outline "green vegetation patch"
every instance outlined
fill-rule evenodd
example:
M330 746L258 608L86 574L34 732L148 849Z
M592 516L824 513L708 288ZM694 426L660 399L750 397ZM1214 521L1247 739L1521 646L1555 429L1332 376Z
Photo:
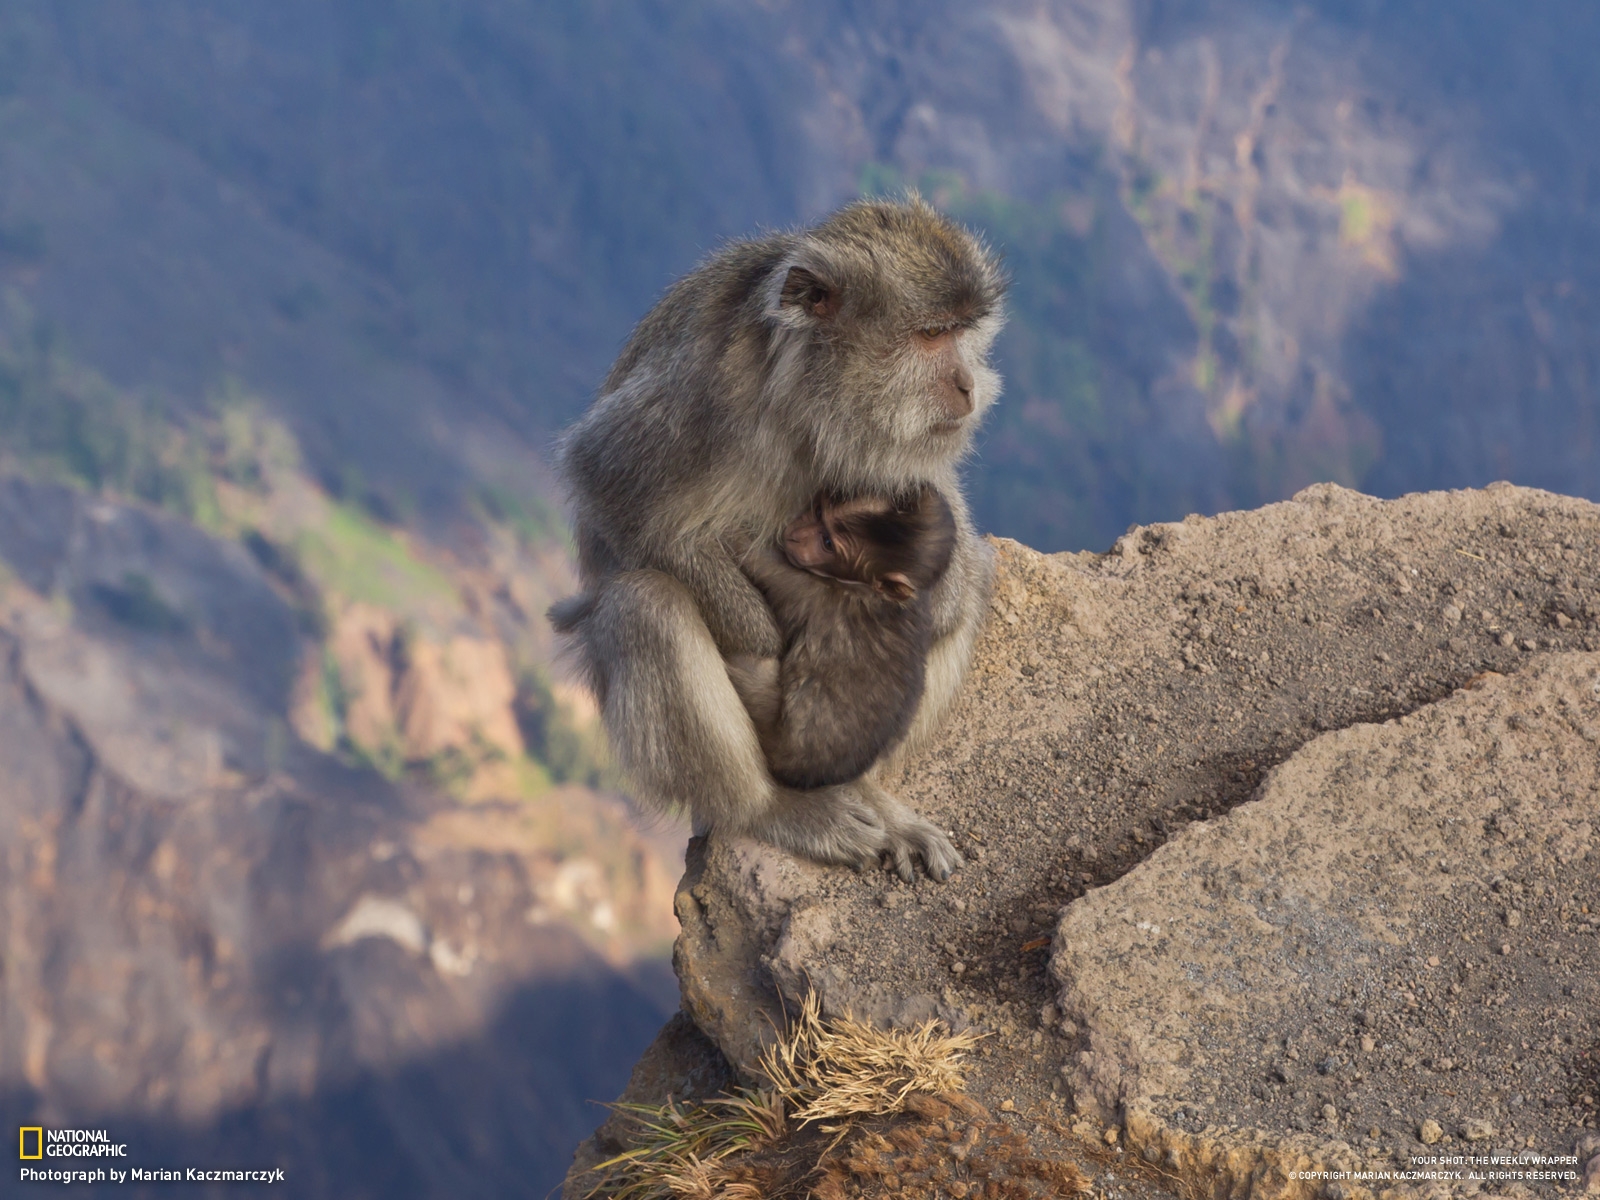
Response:
M506 526L513 530L524 546L532 546L552 541L570 545L570 531L558 508L544 497L490 482L479 486L475 497L478 514L489 523Z
M446 574L416 556L401 536L385 528L349 503L331 503L325 521L301 530L294 541L298 561L305 571L323 587L353 601L364 601L399 612L435 605L455 605L457 592Z

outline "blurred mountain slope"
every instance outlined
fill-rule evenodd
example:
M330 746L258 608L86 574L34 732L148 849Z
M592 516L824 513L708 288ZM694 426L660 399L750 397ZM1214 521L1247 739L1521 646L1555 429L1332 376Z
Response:
M456 801L418 779L389 780L294 737L287 710L302 651L298 615L246 550L169 516L91 498L68 486L0 477L0 910L5 914L0 1012L0 1102L17 1122L73 1126L90 1119L124 1130L139 1165L245 1157L286 1167L296 1195L494 1195L559 1179L573 1143L594 1122L584 1100L613 1090L667 1011L673 990L660 955L670 931L671 868L629 826L621 805L568 786L516 801Z
M52 5L20 0L0 20L7 135L0 212L15 288L92 365L125 386L163 385L196 403L232 374L286 413L319 478L411 523L462 511L485 472L548 492L538 461L548 435L580 409L628 328L663 286L724 237L816 216L865 188L918 184L988 232L1014 264L1014 328L999 350L1012 388L976 464L974 494L986 525L1047 548L1107 542L1126 522L1256 502L1324 477L1384 492L1484 482L1493 477L1595 495L1596 148L1598 17L1580 0L1525 9L1502 0L1416 0L1390 5L1223 0L1208 3L770 4L619 2L531 7L502 2Z
M1388 493L1510 479L1578 494L1600 494L1594 307L1600 288L1600 151L1591 135L1600 105L1592 64L1600 36L1593 6L1557 4L1534 12L1503 2L1297 5L1235 2L1094 5L1064 1L946 10L961 45L948 62L994 61L1004 78L967 92L963 70L940 70L946 60L879 48L905 69L897 108L859 91L858 112L886 112L877 151L896 181L918 181L994 236L1017 265L1012 328L999 349L1011 390L993 420L973 484L987 524L1044 547L1105 544L1125 522L1277 499L1318 478ZM841 48L817 44L841 81L856 74ZM1055 132L1055 146L1040 154L1040 122ZM940 17L921 19L931 38Z
M735 105L755 80L715 89L718 58L702 15L675 6L613 22L607 6L233 4L194 6L92 4L79 10L23 2L3 17L8 98L0 106L4 226L31 241L19 289L87 361L122 386L156 386L196 403L233 375L282 409L320 477L336 487L354 470L395 513L421 519L462 507L486 461L509 456L500 473L535 475L544 437L580 409L630 321L691 258L719 238L789 209L785 163L761 161L781 136Z

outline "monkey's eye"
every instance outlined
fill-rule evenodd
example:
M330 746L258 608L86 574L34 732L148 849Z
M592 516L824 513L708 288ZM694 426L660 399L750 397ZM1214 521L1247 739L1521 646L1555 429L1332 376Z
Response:
M918 331L919 335L926 340L933 341L937 340L951 330L940 327L927 327Z
M825 528L822 534L822 540L825 550L831 554L836 551L836 546L829 532Z

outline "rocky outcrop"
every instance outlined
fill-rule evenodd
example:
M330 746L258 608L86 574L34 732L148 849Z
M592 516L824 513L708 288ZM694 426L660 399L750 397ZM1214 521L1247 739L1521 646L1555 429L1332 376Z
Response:
M1470 1171L1425 1160L1523 1152L1588 1160L1600 1083L1600 507L1509 485L1382 502L1326 484L1259 511L1132 529L1109 553L1043 556L1002 541L993 609L967 688L940 740L896 783L902 794L955 835L969 863L948 886L821 868L743 840L696 843L676 903L682 930L675 955L685 1012L726 1061L747 1069L787 995L814 987L828 1010L902 1023L932 1014L990 1032L972 1080L975 1097L1027 1130L1074 1129L1213 1195L1269 1197L1545 1194L1557 1185L1524 1164L1524 1179L1403 1179L1404 1171ZM1389 1171L1391 1179L1329 1178L1323 1171ZM1545 1168L1581 1176L1584 1160Z
M1508 678L1494 675L1403 718L1323 734L1271 772L1253 802L1183 832L1120 881L1069 905L1056 932L1050 967L1059 1010L1076 1034L1061 1071L1078 1108L1126 1122L1129 1144L1190 1176L1250 1174L1264 1195L1282 1193L1292 1170L1370 1169L1436 1153L1445 1134L1465 1154L1570 1153L1580 1124L1594 1119L1592 1076L1582 1058L1594 1049L1600 963L1600 887L1595 883L1600 826L1600 654L1545 655Z

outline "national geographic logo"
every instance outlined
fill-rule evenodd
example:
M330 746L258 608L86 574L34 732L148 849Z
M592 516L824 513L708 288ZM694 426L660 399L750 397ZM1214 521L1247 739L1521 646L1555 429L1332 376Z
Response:
M19 1158L25 1162L48 1160L76 1160L18 1169L21 1183L137 1184L155 1182L250 1183L282 1183L287 1179L284 1168L229 1168L174 1166L153 1167L104 1165L83 1160L109 1157L126 1160L128 1145L114 1142L105 1129L52 1129L39 1126L19 1126Z
M112 1143L107 1130L65 1129L45 1129L41 1127L19 1127L19 1157L23 1160L39 1160L45 1158L126 1157L128 1152L126 1144Z

